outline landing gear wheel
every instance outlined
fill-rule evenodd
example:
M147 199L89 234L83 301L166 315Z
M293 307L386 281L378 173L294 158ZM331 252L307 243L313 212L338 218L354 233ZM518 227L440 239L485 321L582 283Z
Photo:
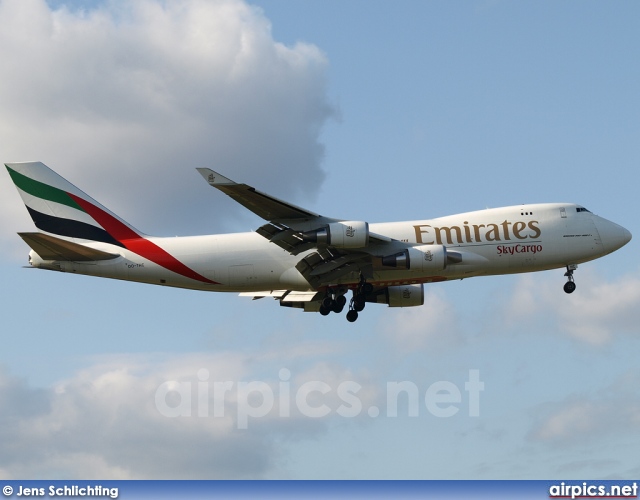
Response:
M356 295L353 299L353 308L355 311L360 312L365 309L366 302L365 297L362 295Z
M358 313L357 311L352 309L353 310L349 310L346 316L347 320L350 322L355 322L358 318Z
M322 300L321 306L330 311L332 309L334 304L334 301L329 295Z
M343 295L339 295L333 302L333 304L331 310L336 313L341 313L343 310L346 304L346 297Z
M568 295L574 292L576 288L576 285L574 281L573 273L577 269L577 265L567 265L567 272L563 275L567 278L567 282L564 286L564 290Z
M326 316L331 312L331 309L327 308L323 305L321 305L319 311L321 315Z

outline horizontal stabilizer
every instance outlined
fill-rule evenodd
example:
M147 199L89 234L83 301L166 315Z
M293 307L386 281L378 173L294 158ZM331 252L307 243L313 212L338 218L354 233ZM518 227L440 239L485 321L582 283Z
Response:
M18 233L21 238L44 260L65 261L72 261L76 262L87 261L100 261L113 259L119 257L119 255L98 250L79 244L54 237L46 234L35 232L29 233Z

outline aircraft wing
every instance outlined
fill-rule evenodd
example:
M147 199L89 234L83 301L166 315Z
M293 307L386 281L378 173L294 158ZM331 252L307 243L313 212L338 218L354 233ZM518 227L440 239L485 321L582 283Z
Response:
M212 170L207 168L197 168L198 171L211 186L218 189L248 209L267 221L282 219L310 219L322 217L319 215L261 192L252 187L245 184L239 184Z
M271 241L288 250L292 250L299 245L300 239L291 236L302 231L315 229L320 225L343 220L323 216L289 203L257 190L249 185L237 183L219 173L207 168L198 168L196 169L211 186L218 189L257 215L270 223L259 228L257 232ZM390 239L380 235L372 235L380 241L390 241Z
M317 249L303 258L296 267L315 288L336 280L353 272L356 280L361 273L366 277L372 276L372 266L374 257L387 255L404 250L410 245L385 236L368 232L368 223L357 223L366 226L367 238L361 245L352 245L347 248L343 245L336 245L317 235L332 226L335 232L352 230L350 222L323 216L273 197L245 184L239 184L208 168L197 168L198 171L207 182L268 222L256 230L257 233L294 255L313 249Z

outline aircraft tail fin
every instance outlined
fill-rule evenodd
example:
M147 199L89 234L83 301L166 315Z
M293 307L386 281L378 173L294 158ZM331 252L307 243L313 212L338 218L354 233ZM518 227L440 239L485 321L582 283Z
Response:
M103 242L124 247L123 240L139 239L142 234L41 162L24 162L20 163L4 163L36 226L42 231L60 236Z

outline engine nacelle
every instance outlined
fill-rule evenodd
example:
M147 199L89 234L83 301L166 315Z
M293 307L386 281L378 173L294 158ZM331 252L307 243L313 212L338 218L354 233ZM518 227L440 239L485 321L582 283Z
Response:
M395 286L391 286L387 288L387 302L390 307L409 307L420 306L424 304L424 288L423 284L409 284L411 285Z
M408 248L401 252L388 256L382 258L382 264L385 266L408 270L421 273L435 271L441 271L445 269L447 264L447 253L445 245L423 245Z
M344 221L329 224L323 228L316 230L303 233L303 237L304 241L313 242L322 245L333 246L337 248L360 248L368 246L369 242L369 226L367 222L361 221Z

